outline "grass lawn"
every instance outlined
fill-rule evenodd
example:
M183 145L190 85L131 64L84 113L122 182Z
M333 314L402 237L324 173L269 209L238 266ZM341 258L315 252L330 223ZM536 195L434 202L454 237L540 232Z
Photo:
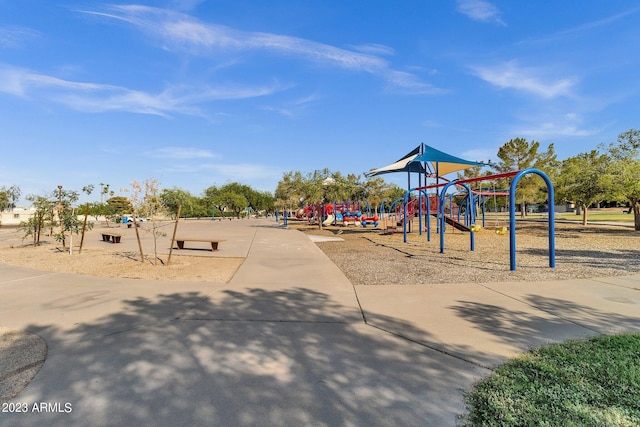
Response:
M571 341L539 348L509 361L495 370L491 376L477 383L466 397L468 413L464 421L466 426L640 426L640 333L599 337L582 341Z
M588 222L608 221L633 224L635 215L623 213L623 208L611 208L609 209L597 209L589 210L587 218ZM558 219L578 222L582 222L582 215L578 215L568 212L570 213L556 213L554 218ZM485 217L487 221L498 220L504 222L508 222L509 218L508 212L501 213L497 214L492 212L487 212ZM548 214L542 214L535 213L526 215L528 219L546 219ZM519 213L516 213L516 220L520 219Z
M587 221L603 221L626 222L633 223L634 219L634 214L629 214L623 213L621 209L614 211L607 211L589 210L587 213ZM556 219L568 220L580 222L582 221L582 215L575 215L575 213L556 213Z

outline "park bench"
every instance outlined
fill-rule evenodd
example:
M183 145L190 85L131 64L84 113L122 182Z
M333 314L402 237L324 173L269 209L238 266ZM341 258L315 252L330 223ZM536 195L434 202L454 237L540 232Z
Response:
M218 244L227 240L214 239L200 238L176 238L175 240L179 249L184 249L184 242L188 241L191 242L206 242L211 244L212 251L217 251L218 249Z
M121 238L121 234L107 233L102 233L102 237L103 241L108 242L116 243L120 243Z

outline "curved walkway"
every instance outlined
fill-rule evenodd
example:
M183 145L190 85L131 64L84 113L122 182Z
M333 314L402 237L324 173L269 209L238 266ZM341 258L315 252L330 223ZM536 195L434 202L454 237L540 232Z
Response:
M0 413L1 426L66 425L118 426L122 425L249 426L257 425L374 426L456 425L457 417L464 412L463 391L508 358L539 344L607 333L640 330L640 275L559 282L354 287L305 234L276 226L271 220L217 222L211 226L248 257L229 284L116 279L52 273L0 265L0 325L40 335L48 344L48 358L34 380L11 402L29 410L25 413Z

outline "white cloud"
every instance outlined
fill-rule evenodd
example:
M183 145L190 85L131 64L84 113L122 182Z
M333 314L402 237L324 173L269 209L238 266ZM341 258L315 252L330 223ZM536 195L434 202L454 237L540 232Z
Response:
M640 7L636 7L617 14L598 20L586 23L551 34L543 37L527 39L521 43L542 43L553 42L564 37L583 34L592 32L592 30L609 26L629 16L640 12Z
M263 165L247 163L238 163L234 164L226 163L205 163L197 165L177 164L163 170L163 172L174 173L199 173L206 172L219 179L210 179L213 181L222 181L220 182L239 180L268 179L272 179L281 177L282 171L273 167Z
M603 131L603 128L592 128L590 129L582 127L584 120L581 115L574 113L565 113L567 114L550 117L534 118L528 118L529 124L521 126L513 130L513 134L522 135L525 137L535 139L547 139L557 137L585 137L595 135Z
M154 94L112 85L70 81L10 66L0 65L0 92L23 97L33 97L65 105L74 110L90 112L122 111L165 116L175 113L195 115L201 115L197 107L198 104L217 100L244 99L265 96L284 89L278 82L269 85L252 87L235 85L227 85L218 87L210 86L195 88L182 85L168 87Z
M517 134L521 134L536 139L541 139L562 136L581 137L594 135L602 131L599 129L582 129L574 124L551 122L541 122L534 126L522 128L516 131Z
M471 19L476 21L497 23L501 25L506 25L501 18L499 9L494 4L480 0L458 0L458 4L457 7L458 11L469 17Z
M35 90L41 88L64 89L79 92L88 92L106 89L113 89L114 87L110 86L76 82L72 82L41 74L35 73L19 68L0 65L0 92L3 92L18 96L25 96L31 90Z
M370 54L375 55L382 55L391 56L395 54L395 52L393 48L384 45L371 43L371 44L356 45L352 46L353 49L362 53Z
M201 159L218 157L217 154L209 150L190 147L182 147L173 146L169 147L162 147L145 153L151 157L158 158L181 159Z
M463 151L460 155L461 158L473 161L485 162L489 160L494 157L497 150L491 150L487 148L474 148L476 149L467 150Z
M33 30L27 28L21 27L14 27L0 27L0 48L18 48L22 46L25 41L31 39L39 37L39 33Z
M438 128L442 126L442 123L439 122L435 120L428 119L421 122L421 124L422 126L430 128Z
M513 61L491 66L480 66L472 68L476 75L489 83L502 89L514 89L534 94L541 97L550 99L562 96L572 96L571 90L577 81L573 78L547 79L551 81L544 81L546 72L541 69L520 67L514 60Z
M423 82L413 74L406 72L391 70L387 74L387 78L389 82L398 87L403 89L404 93L409 94L440 94L445 93L448 91L433 86L433 85Z
M180 10L189 11L194 9L206 0L171 0L170 3L172 7L178 10Z
M321 98L320 96L313 94L294 100L282 106L266 105L261 107L264 111L268 111L276 113L286 117L292 117L296 115L300 112L305 110L309 105L314 103L317 99Z
M159 40L164 48L172 50L186 51L193 54L206 55L213 53L243 51L273 52L299 58L326 66L341 68L357 72L365 72L385 79L394 86L422 93L438 92L429 85L420 81L418 77L410 73L394 70L387 61L379 56L394 53L387 46L372 44L359 46L357 51L345 49L297 37L268 33L239 31L225 26L202 22L188 15L162 9L138 5L111 6L109 12L83 11L85 13L121 20L135 26L142 31Z

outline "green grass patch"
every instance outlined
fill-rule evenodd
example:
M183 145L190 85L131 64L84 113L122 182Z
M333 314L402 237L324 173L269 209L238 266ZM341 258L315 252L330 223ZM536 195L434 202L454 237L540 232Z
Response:
M634 216L633 213L629 214L623 212L624 208L616 208L615 210L611 209L603 210L589 210L587 220L590 222L607 221L633 224L634 220ZM492 212L487 212L484 217L488 221L492 221L496 220L505 222L509 221L509 212L498 213ZM556 213L554 218L564 220L573 221L577 223L582 223L582 215L577 215L574 213L569 212L567 213ZM526 219L547 219L547 214L533 213L527 215ZM520 220L520 214L516 212L516 220ZM480 213L477 217L481 218Z
M509 361L497 369L489 378L479 381L465 397L468 412L462 425L473 426L640 426L640 333L600 337L581 341L573 341L542 347Z
M634 215L621 212L617 213L612 212L608 212L588 211L588 215L587 218L588 222L593 221L602 221L625 222L633 223L634 219ZM573 221L580 222L582 221L582 215L575 215L575 213L556 213L556 219L560 219Z

